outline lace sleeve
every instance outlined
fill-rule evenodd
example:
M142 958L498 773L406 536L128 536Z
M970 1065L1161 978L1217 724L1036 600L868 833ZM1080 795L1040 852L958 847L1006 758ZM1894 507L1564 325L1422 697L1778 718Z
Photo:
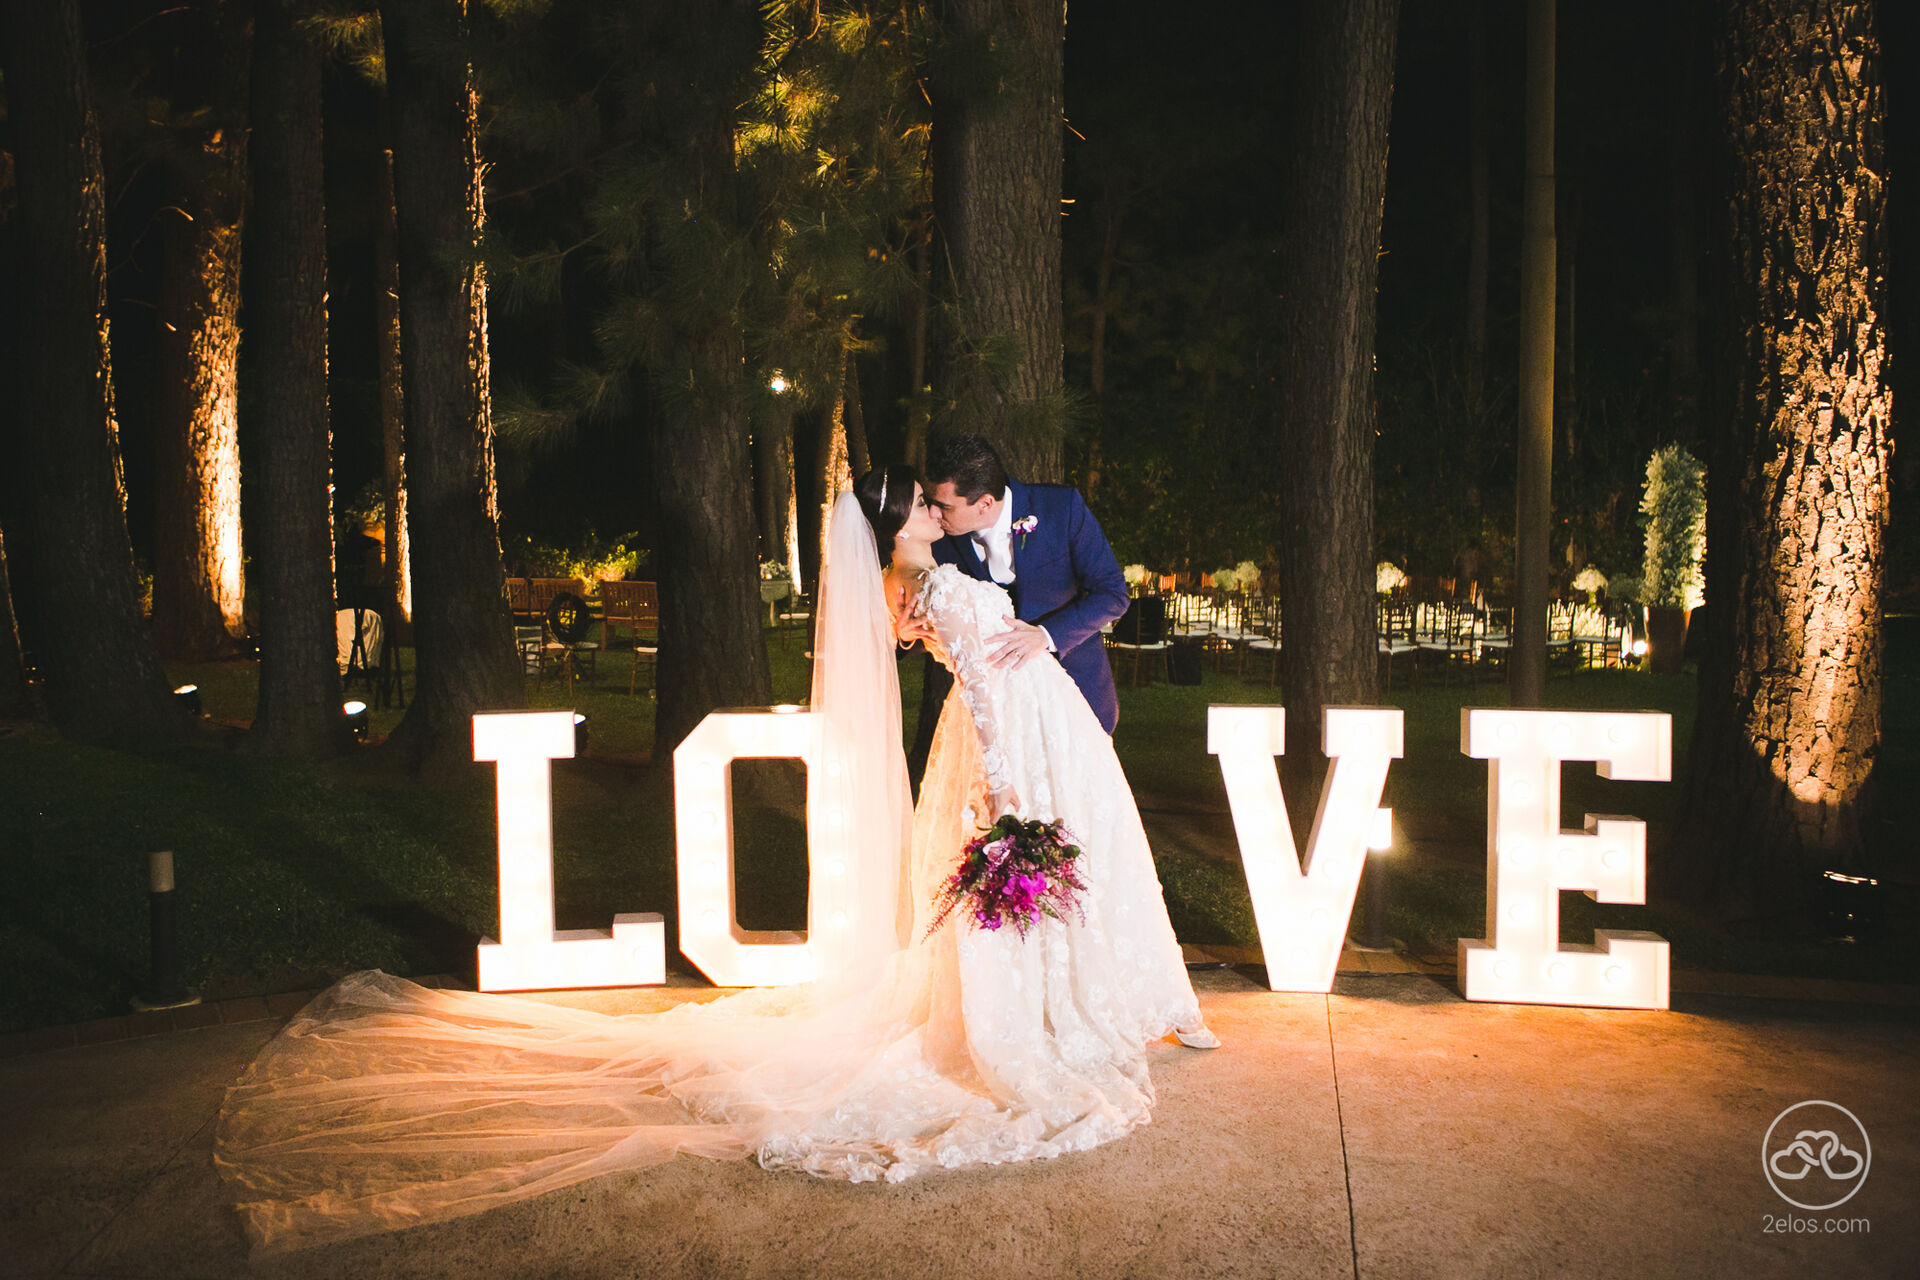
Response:
M1002 592L968 580L947 565L926 576L923 591L923 608L934 627L978 737L988 799L994 816L1021 807L999 732L999 712L1006 706L1005 687L1008 673L987 661L986 641L1005 628L1004 616L1011 612Z

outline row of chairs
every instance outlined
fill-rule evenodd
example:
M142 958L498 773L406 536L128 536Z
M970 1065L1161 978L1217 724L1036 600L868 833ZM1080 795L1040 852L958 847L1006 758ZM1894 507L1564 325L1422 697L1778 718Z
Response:
M597 684L597 659L602 649L610 652L623 631L627 634L631 655L629 694L636 692L638 675L644 665L651 675L657 670L658 601L657 583L612 581L598 583L596 617L584 580L573 578L511 578L507 580L509 606L516 618L515 640L524 674L543 681L550 673L566 680L569 690L578 676ZM590 639L595 622L600 625L600 640Z
M1197 645L1219 671L1228 660L1244 678L1248 663L1264 660L1270 685L1276 682L1283 622L1277 597L1243 593L1178 594L1136 597L1125 616L1108 631L1107 644L1117 668L1124 660L1136 685L1180 644ZM1399 668L1408 668L1416 685L1424 668L1437 666L1445 683L1459 671L1474 674L1503 667L1512 646L1511 609L1495 609L1468 602L1388 600L1377 607L1376 643L1387 689ZM1633 645L1633 624L1623 613L1558 601L1549 608L1547 640L1550 661L1572 673L1587 667L1618 666Z

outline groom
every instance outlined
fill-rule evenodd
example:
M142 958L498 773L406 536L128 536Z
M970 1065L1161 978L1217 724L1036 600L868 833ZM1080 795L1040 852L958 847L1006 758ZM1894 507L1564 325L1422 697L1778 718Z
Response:
M922 479L929 503L948 536L933 544L936 561L953 564L972 577L1008 587L1017 619L992 647L988 660L1012 668L1034 660L1058 660L1078 686L1104 729L1111 734L1118 717L1117 694L1101 640L1102 629L1124 613L1130 600L1122 571L1098 523L1077 491L1065 485L1026 484L1008 477L992 444L976 434L946 436L933 444ZM939 711L951 683L950 675L929 657L918 729L910 761L916 786L925 765Z

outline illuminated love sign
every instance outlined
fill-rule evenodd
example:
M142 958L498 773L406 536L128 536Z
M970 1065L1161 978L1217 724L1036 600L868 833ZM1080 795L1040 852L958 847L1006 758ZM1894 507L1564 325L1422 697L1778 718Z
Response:
M483 939L477 949L477 987L490 991L660 984L665 981L664 923L659 913L616 914L611 930L554 930L550 760L572 758L576 750L573 711L481 713L473 717L474 760L497 763L498 854L501 920L499 941Z
M1323 749L1332 760L1310 838L1305 868L1299 859L1273 759L1284 752L1284 709L1270 706L1211 706L1208 718L1208 751L1219 758L1265 957L1271 990L1322 993L1331 989L1390 761L1403 755L1403 714L1399 709L1329 708L1324 712Z
M1602 778L1667 781L1671 774L1671 719L1666 714L1462 709L1462 752L1489 761L1487 938L1458 940L1460 988L1468 1000L1644 1008L1669 1008L1669 948L1666 941L1649 932L1598 930L1592 946L1559 947L1559 892L1573 889L1605 903L1645 902L1645 828L1637 819L1588 815L1583 832L1560 829L1560 763L1567 760L1594 761Z
M798 707L714 711L683 741L673 754L681 951L718 986L784 985L860 975L894 943L892 884L856 865L851 778L825 717ZM1461 750L1489 762L1487 938L1459 940L1459 985L1469 1000L1654 1008L1669 1007L1669 945L1651 932L1601 930L1591 946L1560 947L1558 893L1579 890L1602 902L1645 901L1645 830L1637 819L1588 815L1583 831L1560 829L1559 764L1592 760L1609 779L1668 780L1671 773L1671 719L1663 713L1464 709ZM1403 752L1403 716L1398 709L1328 707L1322 746L1332 761L1303 862L1296 849L1273 761L1284 750L1284 712L1280 707L1210 707L1207 748L1220 761L1273 990L1327 992L1335 974L1370 836L1390 814L1378 807L1390 763ZM663 983L665 926L657 913L616 915L611 932L554 930L550 762L575 754L572 711L485 713L474 717L474 759L497 763L501 936L478 946L479 984L483 991ZM795 757L808 765L809 920L806 933L743 931L735 918L731 761L750 757ZM896 840L870 831L867 845L884 861Z
M780 931L750 931L739 928L735 915L735 857L730 763L736 758L799 758L808 765L809 861L809 924L824 918L829 930L843 935L851 924L844 904L836 902L847 874L844 856L824 856L828 841L817 838L839 830L847 819L844 813L815 814L822 780L841 765L824 759L821 716L795 708L782 711L742 710L710 713L674 751L674 768L679 917L682 952L718 986L786 985L812 981L819 970L819 954L812 936Z

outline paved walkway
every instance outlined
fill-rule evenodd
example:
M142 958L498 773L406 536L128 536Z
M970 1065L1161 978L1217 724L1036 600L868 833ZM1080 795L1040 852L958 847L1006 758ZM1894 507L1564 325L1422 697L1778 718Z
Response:
M223 1090L279 1025L264 1004L194 1029L22 1052L0 1063L0 1276L286 1277L945 1276L1218 1276L1439 1277L1493 1275L1825 1277L1911 1275L1920 1240L1920 1020L1912 1006L1679 994L1667 1014L1467 1004L1431 974L1343 974L1330 997L1265 992L1241 969L1196 970L1208 1019L1227 1043L1216 1053L1155 1049L1159 1104L1153 1126L1107 1148L1051 1162L922 1178L899 1186L850 1186L688 1158L456 1222L253 1263L210 1164L211 1125ZM1852 1200L1827 1214L1789 1209L1764 1179L1760 1152L1770 1124L1784 1108L1810 1098L1840 1102L1860 1117L1872 1142L1869 1174ZM672 991L577 994L569 1002L649 1009L672 1001Z

